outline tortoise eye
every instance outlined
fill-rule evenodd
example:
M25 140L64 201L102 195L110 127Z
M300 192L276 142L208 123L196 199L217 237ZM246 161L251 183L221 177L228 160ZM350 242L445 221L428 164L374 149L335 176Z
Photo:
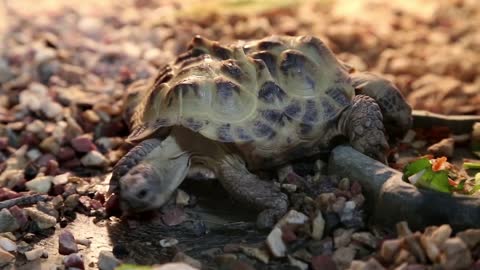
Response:
M143 189L141 190L137 193L137 197L138 199L142 199L145 198L148 193L148 190L147 189Z

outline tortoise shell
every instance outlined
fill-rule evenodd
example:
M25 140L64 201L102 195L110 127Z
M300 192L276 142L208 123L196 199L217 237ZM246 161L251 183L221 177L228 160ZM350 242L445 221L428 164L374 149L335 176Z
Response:
M224 46L217 42L196 36L186 52L178 57L175 62L163 67L145 92L132 117L132 131L127 140L131 142L137 142L151 136L157 129L178 125L186 127L212 140L235 143L252 142L268 147L291 144L292 142L307 141L321 136L330 123L335 121L341 111L349 106L354 95L354 90L350 83L348 67L337 60L331 50L319 39L311 36L292 37L288 36L273 36L259 40L236 43Z

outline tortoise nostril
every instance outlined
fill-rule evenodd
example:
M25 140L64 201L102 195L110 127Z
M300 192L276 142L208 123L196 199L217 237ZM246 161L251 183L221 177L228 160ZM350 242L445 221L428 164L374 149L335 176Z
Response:
M137 198L142 199L147 195L148 191L149 190L143 189L141 190L137 193Z

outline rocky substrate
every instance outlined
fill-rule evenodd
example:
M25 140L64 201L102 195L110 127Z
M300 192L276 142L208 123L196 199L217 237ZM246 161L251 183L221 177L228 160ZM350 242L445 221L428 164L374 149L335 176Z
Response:
M122 142L128 131L122 108L125 91L133 82L154 76L157 69L184 50L194 34L198 34L224 42L239 39L260 38L270 34L312 34L320 37L345 61L359 70L372 70L386 75L398 84L414 108L444 113L479 114L480 92L479 31L475 23L479 21L480 9L475 0L428 2L421 11L395 4L370 6L361 4L350 14L341 1L337 4L326 4L321 1L307 2L298 6L243 14L229 15L201 13L207 16L188 16L187 10L196 14L195 5L187 7L188 1L165 1L137 0L86 12L73 7L30 14L11 0L8 12L8 28L1 44L0 65L0 249L0 263L10 265L19 257L29 260L45 260L49 256L41 246L36 246L34 239L54 230L61 230L80 213L103 219L107 216L105 194L111 168L130 148ZM278 183L290 195L294 208L257 246L245 246L233 243L211 258L220 265L234 269L263 268L275 263L303 269L344 269L355 259L351 267L370 269L375 266L423 269L420 265L433 264L435 269L449 269L448 262L458 260L460 266L474 263L478 258L477 243L458 234L453 238L434 240L433 232L439 229L428 228L424 234L409 232L404 224L399 225L399 239L382 241L387 237L382 233L368 230L364 219L364 200L359 183L322 173L323 165L318 161L314 172L298 177L289 170L278 177ZM88 249L88 239L75 239L75 232L64 230L58 239L59 252L64 258L63 265L79 268L97 267L85 263L81 255L82 249ZM183 209L196 204L188 194L179 192L172 207L161 216L166 226L180 226L186 219ZM108 251L100 251L99 264L107 259L109 269L120 262ZM448 141L431 149L451 155ZM174 260L189 261L189 257L182 253ZM175 238L162 244L176 246ZM465 231L471 234L477 235L477 231ZM390 249L385 258L385 248Z

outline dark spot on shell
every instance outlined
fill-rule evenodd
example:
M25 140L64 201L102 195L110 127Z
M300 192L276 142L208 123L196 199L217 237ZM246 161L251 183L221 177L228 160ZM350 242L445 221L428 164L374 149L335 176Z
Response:
M294 101L288 105L285 109L285 115L289 117L290 118L294 119L298 117L301 110L301 107L298 101Z
M172 69L169 65L165 65L159 72L156 78L155 79L155 84L158 85L162 83L164 83L170 80L173 76L171 73Z
M210 58L210 56L205 54L203 54L198 56L189 58L181 62L180 67L183 68L192 64L197 63L198 63L205 60L205 59Z
M236 62L237 61L230 60L222 63L221 70L222 72L235 79L239 81L240 80L241 80L244 75L244 73L242 69L240 68Z
M306 135L312 131L313 130L313 126L312 125L304 124L300 124L300 132L302 135Z
M188 82L181 82L172 87L171 91L172 91L175 96L179 96L180 95L184 96L188 94L190 90L194 92L195 95L198 95L199 87L198 83L194 82L190 82L186 81Z
M167 102L167 107L170 107L172 105L173 101L173 97L171 96L169 96Z
M240 140L243 141L252 141L253 139L248 133L246 130L240 127L237 127L235 130L235 132Z
M332 106L328 100L322 100L321 103L322 103L321 105L323 109L326 119L331 119L335 118L337 110Z
M277 47L282 47L283 45L283 44L277 41L272 41L267 40L259 42L257 46L259 50L269 50L273 49Z
M212 46L212 52L214 56L223 60L229 59L231 57L231 53L230 50L224 47L223 47L216 43L215 42Z
M221 141L230 142L234 141L232 136L231 133L231 128L230 124L224 124L220 126L217 131L217 136Z
M193 48L183 53L178 56L175 62L175 64L178 64L187 60L187 59L194 58L198 57L206 53L202 50L198 48Z
M326 55L330 55L331 53L327 46L319 39L315 37L311 36L304 36L302 37L301 37L300 41L306 45L306 46L311 47L322 57L325 57Z
M149 97L148 98L148 106L153 106L154 103L156 99L158 94L159 94L161 90L164 85L160 85L158 86L154 86L154 87L150 93Z
M266 137L270 138L274 137L276 133L271 127L264 123L259 121L254 122L254 126L253 131L256 136L261 138Z
M293 50L289 50L285 52L284 57L280 65L280 69L286 76L290 73L295 73L293 74L299 75L305 73L305 68L307 64L308 59L301 53Z
M317 120L318 122L318 113L315 102L312 100L307 100L306 103L305 108L305 112L303 117L302 122L306 124L314 124Z
M277 73L276 70L276 57L272 53L265 51L260 51L262 52L258 52L252 55L252 58L256 59L261 60L264 62L268 69L271 74L275 77Z
M229 99L233 97L233 92L235 92L240 93L240 89L239 86L234 83L230 81L221 79L216 79L215 82L217 89L217 97L219 97L221 102Z
M283 118L284 116L282 112L274 110L261 110L261 113L262 117L270 123L274 124L274 125L278 123L282 125L284 124Z
M327 90L326 93L328 95L334 100L338 103L345 106L349 105L351 103L350 101L345 94L345 91L339 86L333 86Z
M185 126L189 128L194 131L196 131L200 130L203 126L203 122L201 121L196 120L192 118L189 118L185 120Z
M271 81L266 81L261 87L258 93L258 98L263 101L267 103L273 103L277 99L281 101L283 101L283 100L286 95L286 94L275 82Z

